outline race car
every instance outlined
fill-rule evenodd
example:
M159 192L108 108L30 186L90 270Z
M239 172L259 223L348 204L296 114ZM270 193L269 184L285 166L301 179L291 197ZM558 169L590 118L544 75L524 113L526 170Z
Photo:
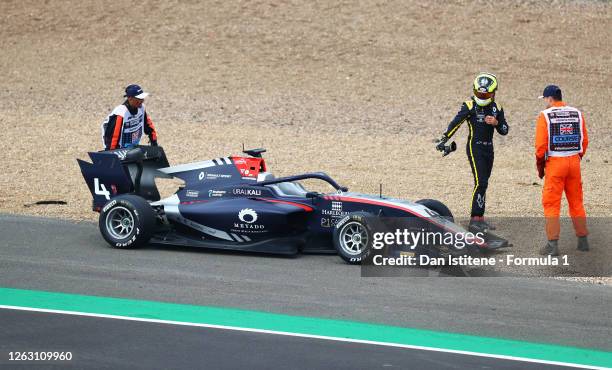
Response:
M466 234L467 230L453 222L452 212L441 202L429 199L412 202L399 199L350 192L325 173L316 172L276 178L268 169L262 154L266 149L243 150L244 156L230 156L170 167L162 146L137 146L132 148L88 153L92 162L78 160L84 178L93 196L93 210L99 212L99 229L105 240L112 246L118 248L132 248L150 243L155 244L237 250L275 254L295 254L301 252L337 252L347 263L358 264L372 252L377 233L399 223L414 230L436 230L456 235ZM414 253L436 255L443 253L460 254L468 253L468 249L454 245L434 245L430 242L408 248ZM171 196L161 199L154 179L158 177L180 179L185 183ZM330 193L321 193L307 190L300 181L313 178L327 183L335 190ZM493 249L505 246L496 241L476 240L471 246L479 250Z

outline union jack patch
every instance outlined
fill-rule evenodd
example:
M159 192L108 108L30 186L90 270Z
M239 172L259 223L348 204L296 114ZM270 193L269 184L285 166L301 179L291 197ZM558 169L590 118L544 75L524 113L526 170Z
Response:
M569 135L573 134L574 131L573 126L572 124L560 124L560 134L565 135Z

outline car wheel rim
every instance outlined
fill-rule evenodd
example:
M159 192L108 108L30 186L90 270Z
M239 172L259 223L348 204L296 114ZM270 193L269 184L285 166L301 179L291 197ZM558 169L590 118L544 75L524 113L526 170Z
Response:
M106 228L109 233L113 238L118 239L125 239L130 236L134 228L134 218L131 212L127 208L123 207L116 207L109 212L106 217Z
M348 223L343 226L340 232L339 236L340 240L340 244L343 250L347 253L351 255L358 255L362 253L366 246L368 241L368 234L365 228L361 223L353 221Z

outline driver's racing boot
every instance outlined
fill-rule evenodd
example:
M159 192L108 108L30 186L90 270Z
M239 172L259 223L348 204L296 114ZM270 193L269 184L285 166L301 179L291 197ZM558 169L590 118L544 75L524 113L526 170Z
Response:
M482 220L482 221L488 230L496 230L496 229L495 225L492 224L487 221L484 220L484 216Z
M587 236L579 236L578 239L577 249L580 251L589 251L589 245L588 241Z
M540 248L539 253L541 255L559 256L558 244L558 240L549 240L544 246Z

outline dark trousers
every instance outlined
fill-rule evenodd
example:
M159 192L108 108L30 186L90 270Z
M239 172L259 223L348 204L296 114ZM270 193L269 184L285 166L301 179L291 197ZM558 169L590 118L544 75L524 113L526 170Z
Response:
M492 150L482 149L477 145L470 145L468 142L467 150L467 154L474 180L474 186L471 203L471 215L472 217L484 215L486 206L486 193L488 186L488 181L492 171L494 160L494 154Z

